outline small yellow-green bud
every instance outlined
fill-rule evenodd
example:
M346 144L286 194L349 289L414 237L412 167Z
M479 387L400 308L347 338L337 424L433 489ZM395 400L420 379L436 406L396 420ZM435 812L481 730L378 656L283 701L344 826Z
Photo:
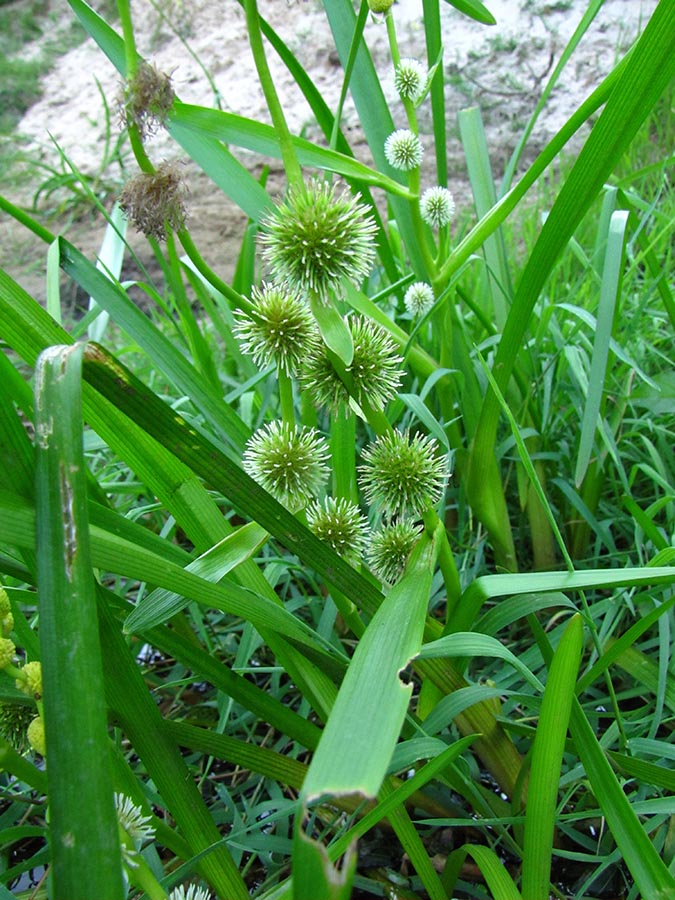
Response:
M43 722L40 716L36 716L30 723L27 730L27 736L30 744L33 749L42 756L46 756L46 750L44 726Z
M42 699L42 682L41 663L38 661L32 661L25 664L22 669L22 676L16 680L16 688L38 700Z
M4 669L8 666L13 664L16 650L15 644L8 638L0 638L0 670Z
M4 588L0 586L0 635L5 636L9 635L14 626L14 621L8 596Z
M393 4L394 0L368 0L368 5L371 11L377 13L382 13L386 12L390 9Z

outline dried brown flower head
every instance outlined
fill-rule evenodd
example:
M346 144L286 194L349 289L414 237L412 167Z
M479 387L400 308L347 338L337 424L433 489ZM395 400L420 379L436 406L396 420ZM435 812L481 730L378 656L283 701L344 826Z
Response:
M138 129L142 139L154 134L165 122L176 98L171 83L171 76L142 60L134 77L125 84L120 102L120 110L123 124L126 128L134 124Z
M120 207L137 229L147 236L162 240L166 238L167 230L178 231L184 226L187 214L186 205L188 190L182 177L180 164L173 162L163 162L154 173L142 173L134 177L125 185L119 198Z

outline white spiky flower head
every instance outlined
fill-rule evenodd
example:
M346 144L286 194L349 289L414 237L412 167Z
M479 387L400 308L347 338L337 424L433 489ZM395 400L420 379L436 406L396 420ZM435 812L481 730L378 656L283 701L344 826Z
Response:
M427 79L427 70L425 66L417 60L413 58L402 58L395 70L395 76L394 83L400 97L414 102L422 95L426 87Z
M395 430L377 437L379 438L362 452L363 463L359 468L359 482L368 502L381 509L385 516L418 516L438 501L443 493L447 476L447 458L438 452L437 440L419 433L411 437L408 431L402 432Z
M405 171L410 171L420 166L423 155L423 148L418 136L408 129L399 129L388 136L385 142L384 150L386 159L393 168Z
M322 503L315 501L307 508L307 521L309 529L321 540L328 544L337 553L351 563L357 563L363 553L368 525L367 521L357 506L344 498L335 499L328 496Z
M294 290L286 286L266 285L259 289L253 286L251 299L254 309L254 318L240 310L235 311L236 321L233 334L240 340L242 350L251 355L258 366L265 367L273 362L288 375L296 372L307 353L319 345L320 337L316 322L306 301Z
M360 198L345 191L338 193L336 186L316 180L290 190L286 201L281 203L261 221L263 253L276 279L307 297L314 297L327 305L333 295L339 297L343 294L342 279L358 285L371 271L375 258L375 241L376 225L368 207L359 202Z
M154 827L148 824L152 817L148 815L144 815L140 807L134 804L131 798L119 792L115 792L114 798L118 821L120 825L134 843L140 845L146 841L154 839L155 833Z
M455 213L455 202L452 194L447 188L440 186L435 186L424 191L420 200L420 212L424 222L437 229L450 223Z
M382 410L387 402L396 395L402 376L401 368L402 358L398 354L395 344L387 332L371 320L361 316L353 316L348 321L354 349L352 362L346 371L351 378L351 393L336 371L325 345L308 355L300 372L300 380L317 406L327 406L334 412L349 411L350 395L360 405L368 405L374 409Z
M404 303L407 311L415 317L421 317L433 306L435 298L432 286L425 282L415 282L408 287L404 296Z
M139 864L138 860L140 851L145 842L153 840L155 835L155 828L148 824L151 820L151 816L144 815L140 807L134 804L131 798L121 793L115 792L114 800L120 832L120 841L122 857L126 866L131 869L137 868Z
M280 421L275 421L262 427L248 440L243 458L243 467L246 472L281 503L294 512L303 508L322 490L329 472L326 462L330 454L326 442L315 429L305 427L295 428Z
M182 885L170 891L169 900L212 900L212 895L204 888L193 885L190 885L186 888Z
M392 523L385 524L372 535L368 552L368 561L374 573L380 578L390 584L396 583L403 573L408 559L422 531L422 526L408 520L399 520Z

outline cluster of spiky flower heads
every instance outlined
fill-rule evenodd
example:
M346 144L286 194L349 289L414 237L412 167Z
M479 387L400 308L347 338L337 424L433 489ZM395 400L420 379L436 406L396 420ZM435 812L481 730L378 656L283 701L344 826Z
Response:
M171 82L171 77L147 62L142 60L134 77L125 84L119 103L122 122L125 127L135 126L143 139L155 133L159 127L164 125L176 98Z
M422 531L422 526L406 519L402 519L390 523L386 523L372 535L368 552L368 560L371 568L378 577L390 584L394 584L403 574L407 561Z
M316 322L306 301L293 289L285 286L265 285L260 290L253 286L251 299L254 307L254 319L241 310L235 311L236 321L234 332L241 343L242 350L251 355L258 366L264 367L273 362L288 375L297 372L303 359L319 347L320 337Z
M326 543L337 553L351 563L359 562L364 549L368 524L357 506L344 498L335 499L328 496L322 503L316 501L312 502L306 511L308 527L317 537Z
M173 162L164 162L159 165L154 173L141 173L128 181L121 192L119 199L120 207L137 229L149 237L161 240L166 239L167 230L178 231L184 227L187 214L186 201L188 194L187 186L182 176L180 164Z
M368 502L380 509L385 516L418 516L440 499L445 486L447 475L447 458L438 452L438 445L434 438L418 434L411 437L409 431L402 432L395 430L380 436L363 451L359 482Z
M423 155L423 148L418 136L408 129L398 129L388 136L385 142L384 150L386 159L392 167L404 171L410 171L420 166Z
M427 83L427 70L425 66L417 60L413 58L402 58L395 70L395 76L394 81L396 89L402 99L414 102L423 94Z
M424 221L432 227L439 228L449 224L455 214L455 202L452 194L447 188L440 186L435 186L424 191L420 200L420 212Z
M359 202L359 197L339 190L333 185L315 180L307 184L290 190L287 199L276 207L274 211L262 220L262 234L263 256L269 265L274 278L307 297L314 297L324 304L329 304L331 296L341 296L343 279L358 285L370 272L375 258L375 241L376 225L367 206Z
M404 303L407 311L415 317L423 316L433 305L435 299L432 286L425 282L415 282L408 287L404 296Z
M403 359L397 353L393 340L383 328L365 317L353 316L347 322L352 338L354 351L352 363L345 369L351 382L349 390L334 367L326 347L322 345L315 353L308 356L300 371L300 381L317 406L328 406L333 412L348 411L351 397L360 405L366 404L380 411L397 392L402 376L400 365Z
M262 427L248 440L243 457L243 469L277 500L293 512L302 509L320 492L326 481L329 470L326 462L329 456L328 447L323 437L314 429L305 427L295 428L280 421L274 421Z

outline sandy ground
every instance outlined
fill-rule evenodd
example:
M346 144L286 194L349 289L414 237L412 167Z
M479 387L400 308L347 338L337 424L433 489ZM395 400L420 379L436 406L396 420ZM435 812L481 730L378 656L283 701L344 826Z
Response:
M469 205L464 158L456 124L456 111L476 104L482 109L495 174L503 167L562 52L588 5L584 0L486 0L498 24L488 28L465 18L447 3L442 3L451 184L460 205ZM177 95L185 102L214 106L265 122L269 117L248 46L243 12L236 0L134 0L132 7L139 51L161 70L170 72ZM56 144L82 172L96 174L105 142L106 113L101 94L113 109L120 87L119 75L90 39L61 58L45 81L43 98L30 109L18 127L34 157L59 167ZM523 160L531 160L609 70L645 23L656 5L656 0L607 0L566 68L537 125ZM259 9L311 75L329 106L334 109L341 89L342 72L322 4L315 0L259 0ZM227 278L233 271L243 219L238 209L199 171L188 167L191 231L204 256ZM0 218L0 264L39 298L44 292L45 249L41 243L24 238L17 226ZM319 139L307 102L272 50L268 60L292 131ZM404 125L403 109L395 94L385 25L371 17L366 27L366 39L397 125ZM401 55L421 58L425 53L421 0L397 0L396 21ZM100 244L105 226L102 218L80 213L48 223L55 233L66 227L67 236L93 258ZM369 161L354 106L347 102L343 124L357 156ZM155 161L180 157L180 151L163 132L152 139L147 148ZM31 185L18 188L4 184L3 192L16 202L26 203ZM120 167L112 166L103 176L113 189L104 202L111 207ZM282 172L274 161L270 181L276 190L283 186ZM420 110L421 131L431 130L428 102ZM258 171L262 160L243 152L239 156L252 170ZM435 184L434 170L424 170L424 183ZM135 247L147 259L142 241L131 236ZM134 173L134 161L126 155L130 173Z

